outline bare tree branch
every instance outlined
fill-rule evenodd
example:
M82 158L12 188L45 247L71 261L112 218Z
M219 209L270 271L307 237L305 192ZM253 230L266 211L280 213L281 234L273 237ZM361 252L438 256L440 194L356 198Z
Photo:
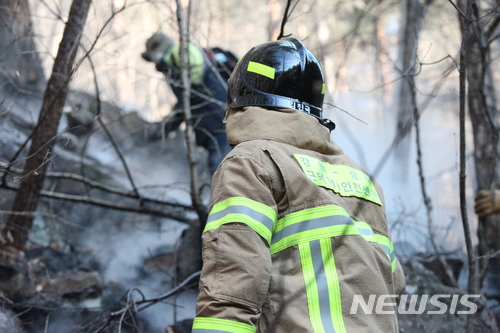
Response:
M135 302L136 305L143 305L136 308L136 312L139 312L153 305L177 294L184 291L185 287L195 279L196 279L201 275L201 271L196 271L198 272L193 273L178 285L174 288L167 292L157 297L150 299L145 299ZM129 308L124 308L124 309L111 313L110 316L115 317L113 316L121 315L125 312L129 310Z
M94 198L84 195L77 195L41 190L39 196L47 198L86 204L122 211L131 212L141 214L147 214L160 217L169 218L185 223L190 224L192 223L192 219L185 217L185 211L193 211L193 207L188 207L177 204L172 204L154 200L150 201L144 198L135 206L129 205L118 205L116 203ZM166 212L161 209L154 209L145 207L148 202L152 205L169 206L180 209L182 210L176 214L170 212ZM36 215L33 211L32 214L24 214L22 211L12 215L21 216L27 216L32 217ZM2 186L0 187L8 190L17 191L17 188Z
M487 255L482 256L478 256L473 259L475 260L490 259L498 257L500 257L500 251L497 251L497 252Z
M284 32L285 26L288 20L291 13L289 13L290 8L292 0L287 0L286 8L285 9L282 20L280 30L280 32L277 38L277 40L280 40L282 38L291 36L290 35L285 35ZM299 1L301 0L297 0L297 4Z
M186 124L185 137L191 176L190 189L192 203L200 218L200 223L205 223L207 216L206 209L202 203L199 192L198 179L198 171L194 154L195 150L195 137L191 114L190 93L191 83L189 73L190 66L189 51L189 25L185 24L182 5L180 0L176 0L177 8L177 20L179 28L180 42L180 59L181 83L183 87L183 98L182 103ZM190 4L188 4L188 9L189 11Z
M63 179L67 179L77 181L91 187L111 194L115 194L122 197L135 199L139 198L135 195L131 194L120 189L98 182L77 174L62 172L47 172L46 176L49 178ZM146 197L140 197L146 203L156 204L169 206L175 208L181 208L187 210L191 210L194 208L191 206L174 203L162 200L155 199ZM16 188L6 184L4 185L0 185L0 187L12 190L17 190ZM23 171L20 169L11 169L11 171L16 173L20 173ZM0 162L0 168L5 164Z
M448 0L452 6L456 9L459 14L463 19L467 20L467 16L466 15L452 0Z
M90 64L93 73L95 93L96 93L97 111L97 119L100 125L103 129L114 148L114 149L123 165L125 171L128 179L132 187L137 198L140 198L141 196L134 182L126 161L113 136L109 130L100 117L101 113L101 107L100 92L94 65L89 53L87 53L87 58Z
M120 326L127 316L133 317L136 314L160 302L162 302L169 298L176 296L182 292L198 279L201 274L201 270L193 273L172 289L165 293L151 299L147 299L140 289L134 288L129 289L121 298L126 300L125 307L117 311L111 312L108 315L88 324L87 327L90 328L100 321L105 321L98 329L92 330L97 333L104 332L106 328L110 326L114 321L118 320ZM136 300L132 297L134 292L139 294L141 300Z
M420 133L420 121L419 112L415 101L414 108L414 123L416 135L417 159L418 170L420 181L422 195L426 209L428 229L430 241L439 262L444 272L446 279L446 284L447 284L458 289L458 284L449 265L444 258L438 245L435 238L435 232L432 214L432 203L430 198L427 193L422 160L421 140Z

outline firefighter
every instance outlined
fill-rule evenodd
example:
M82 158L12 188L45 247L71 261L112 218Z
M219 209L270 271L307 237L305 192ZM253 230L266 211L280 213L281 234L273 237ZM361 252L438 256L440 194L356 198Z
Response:
M226 115L228 141L234 147L221 163L213 177L209 218L202 236L204 259L192 332L398 332L396 314L366 314L361 310L350 313L355 296L362 297L392 295L399 295L405 288L404 273L395 256L387 224L382 188L329 138L335 124L322 117L322 106L326 89L322 69L317 59L297 38L286 38L255 46L241 59L229 79ZM395 304L389 305L383 310L395 310Z
M224 114L224 104L226 96L225 81L207 63L203 50L190 42L188 46L191 87L190 100L192 117L191 121L194 127L197 145L205 148L208 152L208 164L212 174L222 159L231 149L227 141L225 131L225 125L222 121ZM142 57L147 61L155 63L157 70L164 74L177 100L173 114L164 121L166 133L176 129L184 120L182 108L183 92L180 73L181 62L180 57L180 45L176 43L168 36L160 32L150 37L146 43L146 51L142 53Z

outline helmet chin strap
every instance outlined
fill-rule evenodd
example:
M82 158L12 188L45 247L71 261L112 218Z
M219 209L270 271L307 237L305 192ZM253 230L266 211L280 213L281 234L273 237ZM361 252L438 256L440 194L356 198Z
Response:
M326 119L321 119L320 122L322 125L328 128L330 132L334 130L336 127L335 123L330 120L325 118Z

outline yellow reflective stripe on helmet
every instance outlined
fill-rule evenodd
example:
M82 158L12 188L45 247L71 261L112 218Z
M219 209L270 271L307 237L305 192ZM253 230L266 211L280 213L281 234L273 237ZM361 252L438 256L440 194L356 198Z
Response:
M326 85L324 82L322 85L322 89L321 94L325 94L326 92Z
M249 61L247 69L247 71L262 75L272 79L276 78L275 77L275 69L269 66L254 62L250 61Z
M193 322L192 331L194 333L231 333L255 333L256 329L254 326L225 319L212 318L196 317Z
M206 231L215 229L226 223L244 223L253 229L270 244L275 222L277 219L277 215L275 210L268 206L250 199L242 197L231 197L214 205L210 211L204 232Z
M342 196L353 196L365 199L382 206L382 204L374 185L369 176L357 169L349 166L333 164L321 161L311 156L300 154L295 154L294 156L298 162L306 176L317 185L323 187L330 189Z
M306 243L299 244L299 250L308 303L309 316L314 333L345 333L346 331L342 316L342 308L340 292L340 286L335 264L334 256L330 239L324 239Z

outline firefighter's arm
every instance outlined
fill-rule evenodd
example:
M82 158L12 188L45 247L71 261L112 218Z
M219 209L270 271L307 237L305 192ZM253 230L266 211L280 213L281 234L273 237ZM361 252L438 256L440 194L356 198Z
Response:
M202 238L203 244L203 267L200 279L200 291L196 308L196 316L193 326L193 332L220 332L256 332L261 312L268 290L271 273L271 257L269 245L276 216L275 210L271 207L272 195L267 185L270 181L264 170L251 159L232 155L224 161L215 173L212 188L212 206Z
M476 194L475 201L475 210L476 214L482 217L493 214L500 213L500 190L481 190Z
M197 312L192 331L197 333L196 329L206 329L227 332L255 332L269 283L271 262L269 249L259 235L251 228L246 225L229 223L214 230L205 232L203 236L203 257L204 261L200 283L200 292L197 303L196 312Z

